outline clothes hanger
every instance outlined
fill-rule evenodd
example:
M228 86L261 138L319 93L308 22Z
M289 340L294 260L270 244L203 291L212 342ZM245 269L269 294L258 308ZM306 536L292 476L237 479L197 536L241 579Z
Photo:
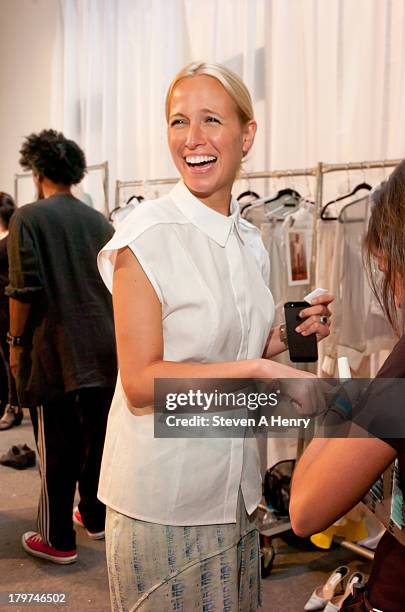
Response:
M352 223L364 221L365 218L359 218L361 217L350 219L345 219L344 216L345 211L349 208L359 204L362 203L366 204L368 200L369 196L367 195L358 199L347 204L343 207L339 213L338 217L338 221L341 223Z
M289 188L285 188L280 190L275 194L271 197L266 199L264 203L268 204L274 201L281 199L281 197L288 196L288 195L297 200L301 200L302 199L300 194L295 189ZM283 204L286 206L293 206L296 204L292 203L288 203L290 202L288 201Z
M345 219L344 216L345 211L350 207L363 203L368 204L369 194L354 201L350 202L343 207L339 213L338 218L339 223L351 223L364 221L364 218ZM363 181L361 185L368 189L371 186L366 182L366 177L365 170L370 166L361 163L361 167L363 174Z
M260 200L260 195L255 192L249 189L236 196L238 197L236 199L239 203L243 198L247 197L251 197L255 198L253 200L241 205L240 208L240 214L242 215L243 211L251 207L251 206L256 200Z
M259 197L259 198L242 206L240 211L241 215L242 215L245 210L250 209L257 208L255 207L262 206L267 201L267 197Z
M238 202L244 198L248 196L251 196L255 198L255 199L259 199L260 197L257 193L248 189L237 196L237 198L236 198Z
M301 194L296 190L292 187L287 186L277 192L271 197L267 199L266 204L267 204L280 199L286 196L290 196L290 198L286 198L283 202L283 207L296 207L299 202L302 198ZM285 179L286 183L291 185L293 180L291 171L287 171Z
M359 184L351 191L348 193L338 197L331 201L327 203L322 207L320 217L322 220L327 221L338 220L339 217L325 216L326 211L330 205L334 204L350 197L351 197L361 190L366 190L371 191L373 187L364 181Z
M308 203L313 204L313 202L306 200L300 196L295 190L288 190L294 192L294 200L290 201L284 201L282 205L270 210L265 213L269 220L278 222L282 222L290 216L291 216L304 204ZM284 212L276 218L274 214L281 211ZM284 193L285 196L289 194ZM299 197L299 199L297 198L297 193ZM287 191L286 189L281 191Z
M126 201L125 206L128 206L132 200L136 199L138 203L142 203L140 202L144 201L144 197L141 195L133 195Z
M274 214L280 211L284 211L284 214L277 218L278 221L282 221L287 217L293 213L293 212L292 208L297 209L298 207L297 205L290 203L286 203L274 209L270 210L268 214L270 218L274 216Z
M291 217L290 222L291 228L295 221L295 212L301 208L308 210L308 205L314 206L314 201L306 199L301 197L296 206L294 207L296 210L288 209L287 206L291 207L291 204L287 204L285 208L286 208L283 214L275 220L282 222ZM276 211L271 211L272 213Z
M144 197L142 196L132 195L125 203L123 206L119 205L114 208L110 213L108 219L109 217L109 221L113 221L114 219L114 214L120 210L122 210L129 206L130 204L134 199L137 200L137 203L141 203L144 199Z
M259 206L263 206L271 203L276 202L280 199L285 196L291 196L292 200L285 200L282 205L271 211L271 213L284 209L286 207L296 207L300 200L302 199L300 194L294 189L287 188L278 191L270 197L268 196L258 199L248 204L241 208L241 215L245 209L249 208L251 210Z

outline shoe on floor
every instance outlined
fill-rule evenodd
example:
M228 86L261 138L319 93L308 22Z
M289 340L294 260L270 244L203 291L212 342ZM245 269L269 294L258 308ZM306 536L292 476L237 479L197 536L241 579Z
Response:
M105 532L104 530L99 532L92 532L88 530L87 529L84 524L83 521L81 514L78 508L78 506L76 506L73 511L73 520L74 524L79 526L85 529L87 534L89 538L96 540L104 539L105 537Z
M346 566L340 566L331 574L325 584L318 586L313 592L311 596L305 605L304 610L308 611L323 610L325 607L332 598L337 590L339 589L343 592L342 583L349 572L349 568Z
M4 413L0 421L0 430L6 430L11 428L11 427L20 425L22 421L23 417L23 410L15 406L12 406L8 404L5 409Z
M36 456L35 451L30 448L25 444L20 444L18 445L14 445L9 449L7 453L3 454L0 458L0 464L17 469L24 469L35 466L36 462Z
M75 562L78 557L76 550L66 551L58 550L44 543L40 534L33 531L28 531L22 535L22 545L26 552L31 555L51 561L58 564L69 564Z
M354 572L350 577L347 583L346 588L343 594L339 596L332 598L328 603L325 608L325 612L337 612L341 607L344 601L347 597L353 593L354 586L359 587L364 586L365 582L365 576L360 572Z

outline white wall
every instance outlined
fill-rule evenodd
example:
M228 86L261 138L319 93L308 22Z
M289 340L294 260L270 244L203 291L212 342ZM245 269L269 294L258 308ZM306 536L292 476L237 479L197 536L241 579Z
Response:
M24 136L50 126L52 57L60 10L59 0L0 0L0 166L0 190L13 194L14 186L14 173L21 170L18 163L19 156L18 152Z

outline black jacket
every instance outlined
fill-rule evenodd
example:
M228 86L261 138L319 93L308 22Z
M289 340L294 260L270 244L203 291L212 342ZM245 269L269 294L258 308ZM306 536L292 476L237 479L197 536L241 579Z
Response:
M103 216L71 195L60 194L17 209L11 220L8 241L9 271L9 284L6 290L7 296L32 305L26 328L27 346L23 353L17 378L18 392L22 405L34 406L42 404L68 392L85 387L114 387L116 376L116 356L111 296L100 277L97 266L97 253L113 235L113 228Z

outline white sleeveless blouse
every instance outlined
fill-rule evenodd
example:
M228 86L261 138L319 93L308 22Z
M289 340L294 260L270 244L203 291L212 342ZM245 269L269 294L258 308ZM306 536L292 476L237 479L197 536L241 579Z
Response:
M269 261L257 229L240 217L237 201L232 200L231 215L226 217L209 208L190 193L180 181L167 196L140 204L125 220L114 236L99 254L99 270L107 286L111 290L117 249L129 246L147 275L162 305L165 360L180 362L210 363L258 358L262 355L274 316L274 302L267 285L269 274ZM129 409L119 376L109 417L99 484L99 498L107 505L127 516L161 524L180 525L197 525L235 522L238 493L240 485L248 513L253 512L261 498L261 482L256 439L206 438L174 439L154 438L153 415L135 416Z

